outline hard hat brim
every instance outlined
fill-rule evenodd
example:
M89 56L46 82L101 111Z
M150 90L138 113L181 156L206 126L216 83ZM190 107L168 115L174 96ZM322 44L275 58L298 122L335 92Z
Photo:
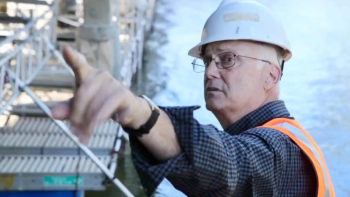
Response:
M204 44L205 45L212 43L224 41L253 41L265 43L270 44L277 46L278 46L284 50L284 52L283 57L284 61L288 61L292 56L292 53L290 49L277 43L271 42L267 42L263 40L243 38L229 39L217 40L213 41L212 42L210 38L207 39L201 42L189 50L188 55L193 57L201 59L201 48Z

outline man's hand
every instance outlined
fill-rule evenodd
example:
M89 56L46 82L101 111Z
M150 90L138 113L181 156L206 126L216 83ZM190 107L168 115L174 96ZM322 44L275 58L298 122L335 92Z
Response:
M132 92L112 77L110 73L89 66L84 56L71 48L65 47L63 53L65 59L75 73L77 88L76 92L73 98L65 102L60 103L51 109L53 118L62 120L67 119L71 121L73 128L73 132L79 139L83 143L87 144L90 138L93 127L97 124L105 122L111 118L122 125L130 128L137 129L147 121L151 114L151 109L148 103L143 99L134 95ZM174 128L167 114L161 110L159 118L149 134L138 138L153 155L161 161L165 161L179 154L181 150Z
M105 122L109 119L112 118L121 124L133 127L139 126L135 121L131 121L135 118L137 108L139 110L142 101L118 81L114 79L112 75L108 72L99 70L90 66L83 55L71 48L65 47L63 51L63 54L66 61L71 67L75 74L76 82L78 87L73 98L65 102L59 104L51 109L52 114L55 119L68 119L71 121L73 128L73 133L78 136L79 140L83 143L87 143L91 135L91 131L95 125Z

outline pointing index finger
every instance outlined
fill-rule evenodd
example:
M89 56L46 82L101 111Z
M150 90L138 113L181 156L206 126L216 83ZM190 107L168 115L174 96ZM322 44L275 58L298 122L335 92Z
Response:
M76 81L78 83L79 83L91 73L92 68L87 62L85 57L77 51L71 48L72 47L65 46L63 50L63 54L64 58L69 66L71 67L75 75Z

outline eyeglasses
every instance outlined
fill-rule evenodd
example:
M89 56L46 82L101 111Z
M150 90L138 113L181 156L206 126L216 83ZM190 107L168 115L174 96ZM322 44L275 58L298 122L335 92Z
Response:
M236 57L242 57L260 61L265 62L271 64L271 62L264 60L246 56L239 55L231 52L225 52L217 55L213 58L212 57L208 58L203 58L203 60L199 59L198 58L194 59L192 63L194 72L201 73L201 72L205 72L206 68L209 66L213 59L218 69L227 69L234 66L236 61ZM201 64L201 61L203 61L203 64Z

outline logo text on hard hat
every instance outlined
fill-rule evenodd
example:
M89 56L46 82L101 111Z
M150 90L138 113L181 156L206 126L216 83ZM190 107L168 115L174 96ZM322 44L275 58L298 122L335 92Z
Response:
M224 15L224 20L225 22L242 21L248 21L259 22L259 15L254 13L240 13L234 12L236 13L229 13Z

